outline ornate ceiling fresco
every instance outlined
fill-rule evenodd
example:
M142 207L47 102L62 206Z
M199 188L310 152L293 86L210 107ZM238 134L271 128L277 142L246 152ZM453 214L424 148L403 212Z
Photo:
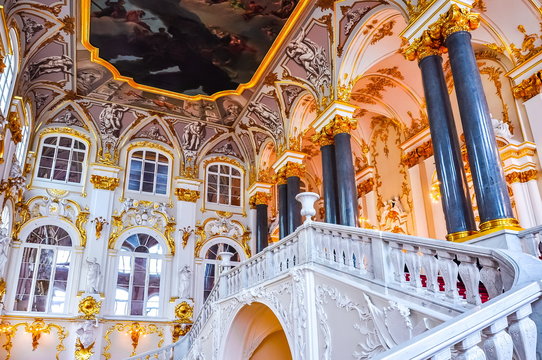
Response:
M212 95L221 91L236 90L240 84L249 83L296 6L298 0L118 0L84 0L89 9L90 27L89 40L91 45L99 49L99 57L115 67L123 77L132 78L138 84L191 96L198 95ZM163 98L150 99L160 107L164 107L168 110L191 111L182 108L182 104L166 102ZM135 102L141 99L141 94L131 93L124 96ZM88 73L89 80L99 75Z

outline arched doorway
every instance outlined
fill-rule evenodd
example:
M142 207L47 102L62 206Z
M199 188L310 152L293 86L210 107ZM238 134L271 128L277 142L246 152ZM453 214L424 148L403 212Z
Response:
M286 334L279 320L270 308L261 303L254 303L243 307L237 314L230 326L223 350L224 360L235 360L240 358L248 360L262 360L275 359L288 360L292 359L292 355Z

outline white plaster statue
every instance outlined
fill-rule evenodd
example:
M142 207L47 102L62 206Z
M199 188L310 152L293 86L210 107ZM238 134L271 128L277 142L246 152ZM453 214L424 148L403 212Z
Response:
M103 109L99 116L100 125L100 129L103 134L111 135L116 139L118 139L122 125L121 122L123 115L128 109L115 104L106 104Z
M508 141L508 140L512 139L512 134L510 130L509 125L503 121L500 120L495 118L490 114L491 119L491 123L495 133L495 136L503 139Z
M69 74L69 72L73 66L73 60L66 55L62 55L60 56L50 56L42 59L36 62L31 63L28 68L25 72L25 77L29 80L33 80L43 75L51 73L56 73L61 72Z
M201 143L205 136L206 132L206 124L201 122L196 121L196 122L191 123L185 127L182 139L183 149L191 151L197 151Z
M87 258L86 262L88 266L87 275L87 293L98 293L99 291L98 289L101 276L101 267L94 256L93 258Z
M92 320L85 320L81 326L76 330L78 337L79 342L80 342L84 349L87 349L93 345L95 341L95 330L98 326L98 319Z
M26 44L30 43L31 39L33 38L36 33L44 29L44 25L36 22L36 21L21 14L21 18L23 22L23 26L22 31L25 35L25 40Z
M262 103L251 104L252 103L248 105L248 111L254 113L263 123L270 131L274 133L279 137L283 134L283 127L280 119L278 113L270 109L269 107Z
M186 265L180 269L179 272L179 295L180 299L188 299L190 296L190 292L191 272L190 267Z

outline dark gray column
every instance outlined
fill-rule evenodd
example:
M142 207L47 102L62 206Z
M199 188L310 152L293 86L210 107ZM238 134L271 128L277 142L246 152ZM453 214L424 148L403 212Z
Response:
M339 224L338 204L336 175L337 175L335 160L335 148L333 144L321 146L323 181L324 205L325 209L325 221L328 223Z
M476 229L470 198L468 193L457 133L455 125L450 101L442 67L442 58L438 55L431 55L422 59L419 64L422 74L424 93L426 98L431 136L437 173L440 184L441 197L448 235L448 240L455 240L472 234Z
M256 248L258 253L265 249L268 245L268 205L264 204L256 204Z
M287 193L288 209L287 211L288 233L286 234L290 234L296 230L301 224L301 204L295 198L296 195L299 194L300 188L300 178L297 176L288 176L287 179Z
M278 200L279 232L280 240L289 234L288 227L288 220L287 222L288 214L288 204L287 187L287 183L279 183L277 187L278 189Z
M355 181L355 175L352 156L351 143L351 138L350 133L339 133L334 136L335 148L335 154L337 174L337 188L339 212L339 220L341 225L354 226L358 226L357 191Z
M483 89L480 74L471 44L471 34L466 31L458 31L448 36L444 44L448 48L451 67L456 88L457 97L474 185L480 219L480 230L485 230L500 226L517 226L517 220L514 219L510 200L492 125L486 98Z

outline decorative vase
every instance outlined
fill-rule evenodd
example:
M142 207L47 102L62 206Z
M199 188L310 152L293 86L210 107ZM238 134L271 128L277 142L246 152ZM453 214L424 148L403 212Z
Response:
M230 269L231 269L232 265L231 264L231 258L232 258L234 254L231 252L221 252L217 254L220 258L221 260L220 266L221 264L222 270L222 271L226 271Z
M316 211L314 207L314 203L321 197L317 193L311 192L303 192L295 196L296 200L300 202L302 206L301 215L306 217L305 222L310 222L312 217L316 215Z

